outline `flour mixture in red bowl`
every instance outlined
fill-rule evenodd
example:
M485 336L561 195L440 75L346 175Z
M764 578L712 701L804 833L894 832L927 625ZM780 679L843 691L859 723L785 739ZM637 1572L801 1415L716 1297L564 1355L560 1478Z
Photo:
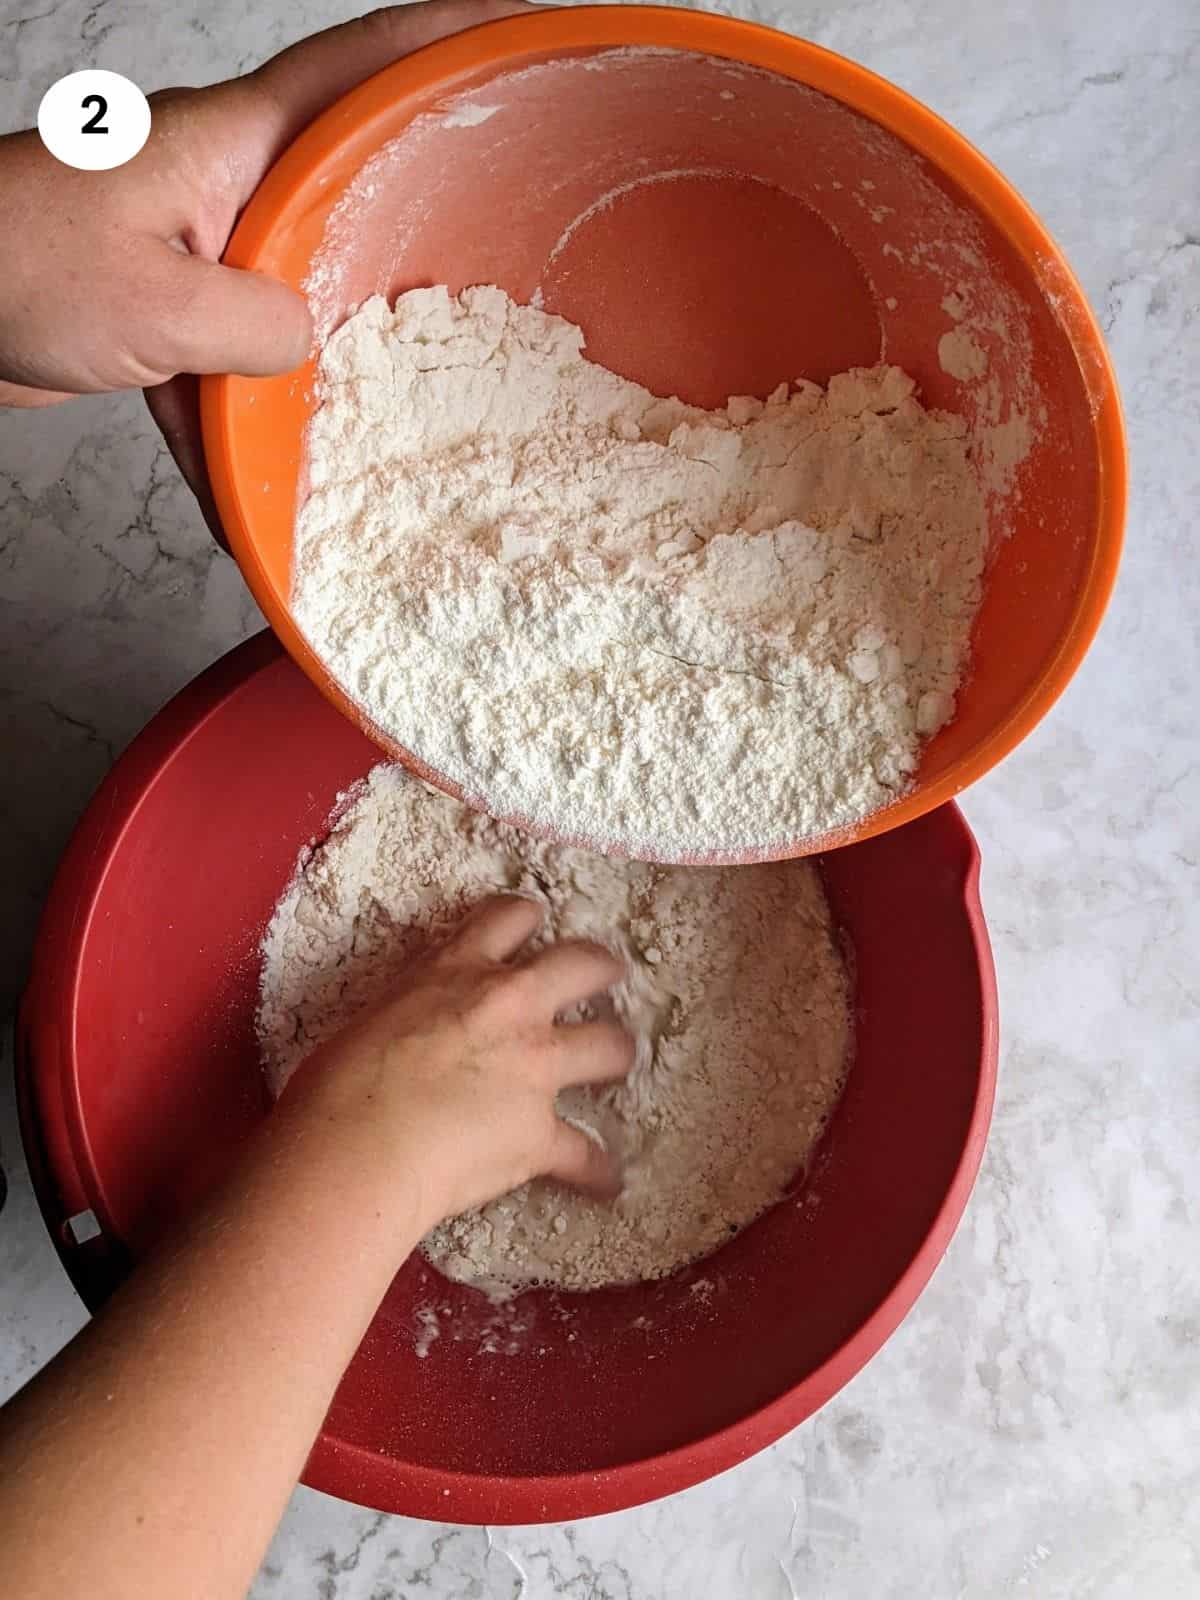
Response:
M819 859L833 918L853 962L853 1059L847 1086L808 1172L785 1199L703 1261L658 1282L579 1294L534 1290L499 1308L415 1256L400 1270L339 1389L304 1474L313 1487L388 1511L461 1522L526 1523L614 1511L691 1485L754 1453L813 1413L879 1349L921 1292L959 1220L979 1164L992 1103L996 1064L996 1004L992 964L978 896L978 852L957 809L949 804L905 826ZM338 797L379 763L379 750L323 698L269 635L259 635L205 672L154 720L113 769L81 822L50 893L20 1022L19 1080L25 1139L46 1222L80 1293L94 1309L167 1225L221 1173L269 1103L255 1030L264 932L303 847L326 834ZM437 1307L441 1337L424 1338L429 1305Z

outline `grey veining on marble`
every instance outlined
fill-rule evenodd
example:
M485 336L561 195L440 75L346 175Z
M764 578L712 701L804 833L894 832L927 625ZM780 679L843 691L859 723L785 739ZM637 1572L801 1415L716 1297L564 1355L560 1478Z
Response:
M1200 8L1191 0L802 0L736 9L849 54L908 88L970 136L1023 191L1063 245L1102 318L1122 379L1133 459L1128 554L1110 617L1088 662L1049 720L965 805L980 838L1003 1008L1002 1074L992 1138L969 1213L930 1289L880 1356L814 1420L745 1466L677 1498L622 1515L543 1529L464 1529L385 1518L298 1490L254 1588L254 1600L547 1600L787 1600L1037 1596L1047 1600L1170 1600L1200 1594L1200 564ZM0 981L8 998L20 983L41 896L76 815L114 755L171 692L259 622L232 563L214 550L135 398L81 402L48 414L0 414L0 721L5 774ZM230 0L0 0L0 129L31 120L43 87L65 70L90 63L124 70L145 86L214 80L351 11L343 0L245 6ZM0 1220L0 1395L20 1385L81 1321L27 1191L6 1101L0 1139L14 1189Z

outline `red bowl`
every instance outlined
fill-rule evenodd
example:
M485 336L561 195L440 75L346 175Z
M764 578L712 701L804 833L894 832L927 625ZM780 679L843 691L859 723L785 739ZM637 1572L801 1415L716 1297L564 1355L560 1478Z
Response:
M461 1522L535 1522L613 1511L694 1484L757 1451L815 1411L877 1351L915 1301L950 1239L978 1169L992 1106L997 1050L995 980L978 893L978 851L958 810L949 804L901 828L821 858L834 914L854 949L857 975L856 1059L848 1087L808 1178L787 1200L711 1258L664 1283L566 1298L539 1291L517 1301L524 1331L506 1330L496 1353L480 1351L486 1314L473 1292L444 1282L416 1256L398 1274L337 1394L304 1475L310 1486L387 1511ZM161 1230L219 1174L267 1105L253 1036L261 935L301 847L323 831L336 795L379 761L378 749L329 704L265 633L220 660L159 714L113 769L79 825L50 892L20 1017L18 1070L23 1132L44 1216L75 1287L94 1309ZM431 1298L453 1310L424 1359L414 1349L418 1308ZM80 1243L79 1213L92 1212L100 1233Z

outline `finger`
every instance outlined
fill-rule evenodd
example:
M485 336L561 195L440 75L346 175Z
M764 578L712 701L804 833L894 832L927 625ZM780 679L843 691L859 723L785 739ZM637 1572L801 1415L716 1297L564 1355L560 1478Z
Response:
M324 109L361 82L401 58L437 40L485 22L534 9L518 0L430 0L426 3L386 7L303 40L275 56L244 81L255 94L261 116L255 121L255 139L243 204L261 176L289 143Z
M522 969L522 979L536 994L538 1005L551 1016L599 996L624 975L624 963L602 945L578 941L562 941L540 951Z
M43 408L79 396L67 391L46 389L0 380L0 407L7 407L27 409Z
M267 275L226 267L174 249L163 243L146 286L150 303L161 309L147 332L154 346L153 367L170 374L232 373L247 376L268 376L292 371L306 360L312 341L311 318L304 297Z
M620 1024L614 1021L560 1024L555 1031L556 1059L554 1080L563 1086L614 1082L625 1078L633 1066L636 1046L633 1036Z
M527 896L511 894L489 897L473 909L451 940L449 948L453 953L477 960L500 962L510 960L544 924L545 910L540 903Z
M621 1193L622 1181L618 1163L599 1143L579 1129L559 1120L545 1175L600 1199L613 1200Z
M199 412L199 384L194 376L184 374L144 391L149 410L185 480L194 493L205 521L213 536L222 547L229 549L213 496L202 447Z

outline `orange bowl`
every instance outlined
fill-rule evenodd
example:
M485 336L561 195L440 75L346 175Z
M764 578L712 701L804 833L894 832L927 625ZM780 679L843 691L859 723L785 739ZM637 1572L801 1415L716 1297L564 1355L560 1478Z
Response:
M816 46L758 26L691 11L609 6L552 10L491 23L431 46L370 79L323 114L279 160L246 210L224 259L274 275L307 293L323 337L370 293L395 294L419 285L491 283L582 325L590 357L654 390L703 405L887 359L914 375L925 404L962 413L973 426L988 490L993 549L955 718L925 746L914 785L899 800L833 836L800 838L769 855L797 855L868 837L932 810L994 766L1035 726L1070 680L1098 626L1115 578L1125 511L1125 444L1116 384L1099 329L1076 280L1036 216L992 166L949 126L888 82ZM372 724L300 635L289 606L294 514L304 486L304 433L314 405L315 362L279 379L205 378L200 389L205 450L228 539L255 596L286 648L317 686L394 758L463 799L462 791ZM683 840L670 859L694 859Z

